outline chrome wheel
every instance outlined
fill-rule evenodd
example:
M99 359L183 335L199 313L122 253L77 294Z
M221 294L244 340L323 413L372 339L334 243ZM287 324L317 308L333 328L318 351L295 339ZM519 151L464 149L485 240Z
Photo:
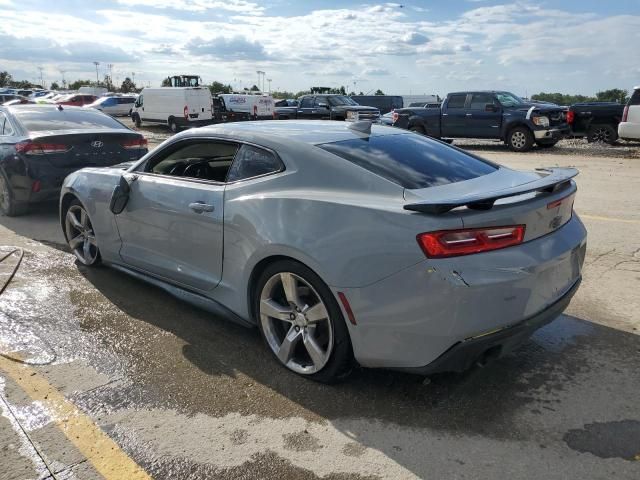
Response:
M79 261L85 265L91 265L97 262L99 254L97 243L90 219L86 211L81 205L73 204L68 209L65 219L65 231L69 246Z
M327 308L314 288L303 278L291 272L280 272L270 277L265 284L260 295L259 311L261 324L267 343L279 360L286 366L297 373L309 375L318 372L327 364L334 346L334 334Z
M524 148L527 142L527 139L524 133L520 131L517 131L512 134L511 139L511 143L513 147L517 149L521 149Z

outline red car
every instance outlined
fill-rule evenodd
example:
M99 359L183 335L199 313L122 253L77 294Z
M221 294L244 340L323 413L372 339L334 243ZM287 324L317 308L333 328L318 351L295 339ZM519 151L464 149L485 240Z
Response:
M93 95L79 94L73 94L66 97L64 97L56 102L58 104L70 106L81 106L90 104L94 102L98 97Z

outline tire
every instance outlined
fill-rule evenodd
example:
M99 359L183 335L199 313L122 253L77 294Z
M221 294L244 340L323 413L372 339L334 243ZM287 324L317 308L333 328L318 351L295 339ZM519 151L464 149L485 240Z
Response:
M346 377L350 373L353 362L353 354L348 331L340 308L333 294L320 277L307 267L293 260L282 260L269 265L258 278L252 293L252 303L257 324L267 347L281 365L302 376L321 383L333 383ZM289 285L289 295L285 294L285 284ZM315 352L313 357L310 352Z
M6 216L12 217L24 215L28 212L29 203L15 201L13 192L11 188L8 178L4 172L0 171L0 212Z
M509 148L513 151L518 152L525 152L531 149L534 143L534 136L532 132L528 128L520 126L512 129L509 133L507 139L507 144Z
M85 208L78 199L74 199L70 203L65 212L64 223L64 232L65 238L69 247L81 264L88 267L94 267L100 265L101 261L101 257L100 252L90 218Z
M558 141L556 139L555 141L545 142L537 142L538 147L541 148L545 148L543 149L555 147Z
M587 141L590 143L601 143L614 144L618 138L617 132L611 125L603 124L597 124L590 127L587 133Z
M138 114L134 114L132 117L133 120L136 127L139 128L141 127L141 120L139 115Z
M423 126L417 125L416 125L409 127L409 130L416 133L427 136L426 135L426 131Z
M168 126L171 131L171 132L176 133L178 132L178 126L173 116L168 119Z

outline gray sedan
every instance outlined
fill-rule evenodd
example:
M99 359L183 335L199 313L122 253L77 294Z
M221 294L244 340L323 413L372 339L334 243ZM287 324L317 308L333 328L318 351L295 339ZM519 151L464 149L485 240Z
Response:
M444 371L460 371L503 355L562 312L579 285L586 246L586 230L573 209L576 170L560 168L530 172L513 171L422 135L364 122L291 121L287 122L247 122L192 129L178 134L135 163L108 168L85 168L66 177L60 199L61 222L67 241L80 263L90 267L102 262L158 286L187 301L242 324L258 327L275 358L290 370L318 381L330 382L345 376L355 362L366 367L392 368L423 374Z

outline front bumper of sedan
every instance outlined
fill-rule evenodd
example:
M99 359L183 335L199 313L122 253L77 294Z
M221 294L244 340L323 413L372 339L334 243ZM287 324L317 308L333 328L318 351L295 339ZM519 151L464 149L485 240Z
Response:
M586 248L586 230L575 213L569 222L552 233L517 246L480 254L446 259L428 259L368 286L357 288L334 288L335 293L342 292L348 300L356 324L348 323L355 358L363 367L388 368L431 373L435 371L458 370L479 359L469 357L477 351L469 342L462 353L452 353L455 357L435 363L446 352L469 341L486 348L479 356L499 343L483 345L479 339L491 342L495 339L506 339L501 351L506 351L541 325L555 318L566 306L580 281ZM512 332L514 337L506 342Z

